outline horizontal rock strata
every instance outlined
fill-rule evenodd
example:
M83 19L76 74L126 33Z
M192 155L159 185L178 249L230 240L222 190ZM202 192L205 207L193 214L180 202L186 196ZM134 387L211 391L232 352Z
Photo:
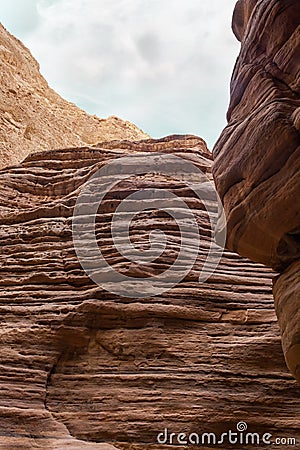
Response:
M0 168L6 166L19 163L31 152L67 147L97 144L102 141L117 139L129 139L133 140L144 139L148 136L130 122L124 121L116 117L111 117L104 119L89 115L73 104L66 101L50 88L40 73L38 64L29 51L20 41L6 31L0 23L0 104Z
M135 245L143 247L149 240L149 231L159 228L167 234L167 244L162 258L142 267L127 262L112 245L110 225L115 209L123 198L142 188L156 188L170 190L186 202L197 221L201 238L199 255L191 272L175 287L159 296L140 299L114 295L93 283L80 266L72 242L72 213L81 186L98 168L127 154L135 161L140 152L177 155L192 162L211 178L211 157L202 139L191 136L175 136L159 140L107 143L98 148L85 147L32 154L22 165L0 171L0 312L1 316L0 429L0 448L11 449L109 449L108 445L121 449L163 449L163 445L156 443L157 434L166 428L173 433L209 432L222 433L229 429L236 430L237 422L246 421L250 432L270 433L275 437L295 437L299 443L300 389L285 366L271 291L273 272L261 266L226 250L218 268L205 284L199 284L198 279L209 241L210 229L207 215L200 200L178 179L147 173L119 183L105 199L97 218L96 227L101 249L112 266L129 275L152 276L161 272L174 261L180 247L178 228L171 217L151 207L132 220L131 236ZM196 244L193 232L190 237L191 251ZM203 444L202 449L216 447ZM278 448L275 444L264 448ZM219 448L232 448L227 444Z

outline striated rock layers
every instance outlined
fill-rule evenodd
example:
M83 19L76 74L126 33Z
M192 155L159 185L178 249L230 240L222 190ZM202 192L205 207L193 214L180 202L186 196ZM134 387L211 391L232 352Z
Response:
M47 83L40 73L38 64L29 51L21 42L7 32L0 23L0 162L0 168L6 166L19 163L31 152L66 147L75 147L83 145L92 145L104 141L116 139L144 139L148 136L132 124L115 117L104 119L89 115L74 105L63 99L49 87Z
M283 338L283 345L287 362L294 375L300 380L300 305L299 296L300 284L299 271L300 249L300 142L299 134L300 122L300 85L299 81L300 41L300 9L298 0L264 0L259 2L248 0L239 0L236 5L233 21L233 29L237 37L241 42L241 51L234 70L231 85L231 99L228 115L228 124L218 141L213 152L215 161L213 171L217 188L224 204L228 221L228 248L252 259L284 273L276 282L274 288L275 302Z
M197 219L201 236L201 246L197 260L189 275L170 291L155 297L140 299L120 297L105 291L90 280L80 266L73 247L71 229L73 208L81 186L96 169L123 155L130 155L134 162L139 152L174 154L191 161L211 178L211 156L202 140L192 136L174 136L159 140L107 143L97 148L88 147L31 154L22 165L0 171L0 294L1 334L0 411L0 447L7 449L110 449L163 449L165 445L156 443L157 434L168 427L169 433L222 433L229 429L236 430L237 422L246 421L250 432L273 434L272 440L293 437L299 441L300 388L288 372L285 365L271 291L272 271L226 250L217 271L202 285L198 281L210 233L208 218L201 202L180 180L152 174L140 175L116 185L105 199L97 217L97 232L100 236L101 249L113 267L131 274L150 277L166 269L175 259L180 246L179 230L171 217L151 206L133 220L130 230L133 244L143 247L148 240L150 231L159 228L166 233L167 241L163 257L144 267L128 264L111 243L110 224L116 208L122 199L139 189L153 187L170 190L185 201ZM198 449L217 448L206 440ZM191 250L196 245L193 232L190 236ZM218 448L237 448L224 442ZM282 448L277 446L260 444L260 448Z

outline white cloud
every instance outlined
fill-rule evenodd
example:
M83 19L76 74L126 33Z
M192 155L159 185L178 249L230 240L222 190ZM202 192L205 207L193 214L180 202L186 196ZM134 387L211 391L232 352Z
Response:
M85 109L102 117L114 114L137 124L154 137L175 133L193 133L203 136L212 145L225 123L230 77L239 46L232 34L230 26L235 0L146 0L35 0L35 9L29 8L26 20L31 21L31 32L20 29L18 35L31 50L40 63L42 71L49 83L62 95L75 102ZM12 9L20 1L12 0L8 3ZM11 29L11 23L3 23Z

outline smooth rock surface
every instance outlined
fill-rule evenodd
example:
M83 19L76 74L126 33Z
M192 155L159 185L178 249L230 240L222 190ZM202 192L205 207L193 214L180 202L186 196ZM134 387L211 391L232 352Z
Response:
M300 353L299 336L300 303L299 294L299 270L300 248L300 66L300 11L299 0L239 0L236 5L233 20L233 30L236 36L241 42L241 49L231 81L231 99L227 116L229 123L222 133L213 150L214 160L213 175L227 215L228 248L240 254L284 273L277 281L274 288L276 307L283 338L283 346L287 363L295 377L299 380Z
M98 142L125 139L135 140L149 137L134 125L115 117L104 119L89 115L73 104L66 101L50 88L40 73L38 64L29 51L22 43L13 36L0 24L0 162L0 168L6 166L19 163L31 152L54 149L59 148L98 144Z
M164 449L164 445L156 443L157 434L167 427L170 432L185 433L225 432L230 428L235 431L237 422L246 421L250 432L271 433L274 437L294 437L300 443L300 388L289 373L285 365L271 291L273 271L226 250L217 270L205 284L199 284L198 279L209 241L210 229L207 215L200 200L179 180L149 173L115 186L97 217L97 231L100 237L100 247L113 267L132 275L153 276L172 264L180 247L178 228L172 219L154 208L141 214L132 222L131 233L133 243L142 247L148 242L150 230L159 228L168 235L167 246L162 258L144 268L128 263L113 247L109 228L113 213L120 200L139 189L153 187L170 190L185 200L198 222L201 236L201 244L197 262L188 276L170 291L158 296L141 299L119 297L103 290L89 279L78 262L73 245L71 229L73 208L81 185L103 164L125 155L135 158L140 152L174 154L191 161L211 178L211 156L202 140L193 136L175 137L137 142L114 142L98 148L87 147L32 154L22 165L0 171L0 344L1 365L0 380L0 449L106 449L109 444L119 449ZM189 239L191 250L196 245L194 233ZM281 448L274 444L259 448ZM201 449L216 448L202 444ZM218 448L231 448L229 443Z
M275 280L273 290L275 301L276 312L279 319L280 329L281 327L283 348L287 363L291 371L300 383L300 261L297 261L290 266Z
M300 67L300 13L299 0L265 0L257 2L250 0L240 0L237 4L233 19L233 30L241 42L241 51L234 70L231 83L231 99L228 114L228 123L214 148L214 165L213 172L216 185L223 202L228 220L228 248L240 254L279 270L283 269L300 257L300 99L300 85L299 81Z

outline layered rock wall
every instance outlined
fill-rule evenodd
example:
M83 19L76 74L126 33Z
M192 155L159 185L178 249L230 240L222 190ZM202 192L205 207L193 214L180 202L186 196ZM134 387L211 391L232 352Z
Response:
M186 136L136 142L112 142L97 148L85 147L30 155L23 164L0 172L0 339L1 370L0 375L0 445L6 449L108 449L105 443L119 449L163 449L163 445L156 442L157 434L165 429L175 433L220 433L236 429L237 422L246 421L250 431L300 439L299 426L300 403L298 386L287 370L282 353L278 326L273 306L271 287L273 274L270 270L226 250L217 270L206 283L200 285L198 279L209 238L209 221L202 204L179 180L165 178L161 175L145 174L115 186L97 218L97 233L102 233L100 243L112 266L121 271L153 276L173 262L180 247L177 228L171 218L152 208L137 217L130 228L135 245L144 246L152 229L159 228L167 234L167 247L162 260L156 261L146 269L131 265L118 254L112 244L108 226L119 200L139 189L154 187L171 190L185 201L197 219L202 240L199 255L191 273L170 291L158 296L139 299L120 297L105 291L90 280L81 267L75 253L71 232L73 208L81 186L97 168L124 155L134 159L140 152L177 155L193 162L211 179L211 156L201 138ZM195 234L190 235L191 250L197 245ZM228 443L219 448L231 448ZM202 444L204 450L212 447Z

